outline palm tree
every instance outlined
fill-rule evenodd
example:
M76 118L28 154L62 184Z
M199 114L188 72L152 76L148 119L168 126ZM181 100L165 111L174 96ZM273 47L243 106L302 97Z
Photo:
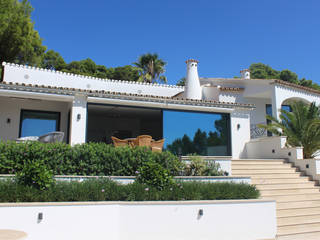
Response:
M158 54L154 53L156 54L146 53L148 54L141 55L138 60L137 62L133 63L135 66L139 68L140 76L138 81L145 82L150 82L150 83L158 81L163 82L167 82L167 80L165 76L161 75L165 72L165 68L166 62L161 59L158 58Z
M301 101L290 104L292 111L293 112L289 112L285 110L281 110L280 121L271 116L267 116L267 119L271 120L271 123L266 125L259 125L259 127L262 127L276 135L280 136L282 135L287 136L287 144L293 147L303 146L304 158L310 158L314 157L315 153L320 149L320 109L313 102L309 105Z

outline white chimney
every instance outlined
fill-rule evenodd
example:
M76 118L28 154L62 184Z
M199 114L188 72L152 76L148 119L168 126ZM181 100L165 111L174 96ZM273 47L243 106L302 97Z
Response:
M202 88L201 88L197 69L198 61L193 59L190 59L186 61L187 67L186 81L185 88L185 97L188 99L194 99L201 100L202 96Z
M241 77L243 79L250 79L250 70L248 69L244 69L240 71Z

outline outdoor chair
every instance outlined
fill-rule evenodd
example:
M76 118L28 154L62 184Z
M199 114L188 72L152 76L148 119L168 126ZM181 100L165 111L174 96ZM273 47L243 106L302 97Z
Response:
M111 138L115 147L128 146L128 141L126 140L124 140L117 138L113 136L111 136Z
M145 146L150 147L151 145L151 143L152 137L148 135L141 135L137 137L133 142L134 146Z
M43 143L47 143L62 142L64 137L64 132L50 132L50 133L40 136L39 135L38 141Z
M163 147L165 139L163 139L156 141L152 141L151 144L151 148L152 152L162 152Z

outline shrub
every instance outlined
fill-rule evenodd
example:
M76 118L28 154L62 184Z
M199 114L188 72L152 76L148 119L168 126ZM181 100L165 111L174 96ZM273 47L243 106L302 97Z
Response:
M170 174L170 172L161 165L158 163L154 161L150 161L143 163L143 165L136 172L136 178L137 182L151 186L156 188L159 190L161 190L173 184L173 178Z
M43 160L50 170L56 175L135 175L135 173L142 164L148 161L153 161L158 163L169 171L171 175L178 175L183 166L179 158L169 152L155 153L146 148L140 147L131 148L129 147L120 147L116 148L111 145L103 143L89 143L72 146L62 143L54 143L46 144L38 142L17 143L9 141L7 142L0 142L0 174L6 174L13 173L22 169L26 161L37 160Z
M29 160L24 163L22 170L17 171L16 174L16 179L19 184L24 185L35 187L35 188L43 190L49 188L54 182L53 174L52 170L48 170L43 160Z
M124 201L177 200L210 200L233 199L253 199L259 197L259 192L254 185L222 182L216 183L186 182L182 182L165 188L161 190L157 188L136 182L128 185L123 185L104 178L80 182L57 182L50 188L43 190L28 186L21 185L15 181L9 180L0 181L0 202L52 202L56 201L60 202L67 201Z
M221 176L225 174L223 170L221 170L220 164L213 161L207 161L205 160L199 156L195 155L189 155L190 159L190 163L185 165L185 167L184 174L188 176Z

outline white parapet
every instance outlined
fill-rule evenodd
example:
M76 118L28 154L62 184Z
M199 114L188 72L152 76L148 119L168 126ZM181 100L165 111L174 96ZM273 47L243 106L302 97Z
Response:
M66 240L75 239L80 240L95 239L125 240L132 239L147 240L151 239L156 240L168 239L173 240L208 240L212 239L227 240L241 240L274 239L276 234L276 203L272 200L221 200L217 201L174 201L164 202L160 201L152 202L95 202L61 203L0 203L0 223L1 229L8 229L22 231L27 234L26 240Z

